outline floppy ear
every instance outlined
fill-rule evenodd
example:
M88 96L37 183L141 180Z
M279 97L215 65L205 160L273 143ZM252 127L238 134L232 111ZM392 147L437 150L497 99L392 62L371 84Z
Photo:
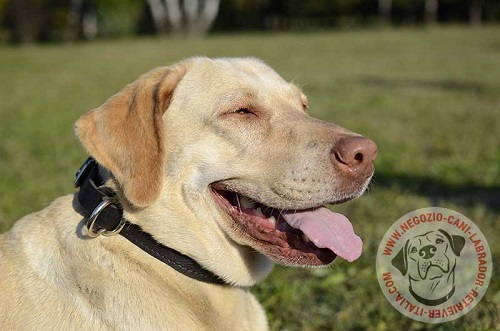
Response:
M448 239L450 243L451 247L452 250L455 255L459 257L463 248L465 244L465 238L461 236L455 235L450 235L447 231L440 229L438 231L444 234Z
M391 261L393 266L397 268L402 274L404 276L406 275L408 266L407 257L407 250L409 242L409 240L407 240L404 246Z
M162 189L165 164L164 145L164 131L162 118L169 104L173 91L183 76L186 70L184 65L180 64L172 67L162 67L150 71L109 99L101 107L91 110L79 118L75 125L75 131L82 144L97 161L111 172L121 187L126 198L136 207L144 207L151 204L159 195Z

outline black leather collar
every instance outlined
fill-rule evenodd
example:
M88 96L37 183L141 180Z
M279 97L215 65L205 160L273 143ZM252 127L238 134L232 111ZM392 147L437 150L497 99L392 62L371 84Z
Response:
M120 234L134 244L150 255L163 262L184 275L203 282L221 285L227 284L218 276L203 267L193 259L183 254L156 241L151 234L143 231L138 225L131 223L124 219L123 214L123 210L114 191L104 185L104 181L99 174L98 163L90 156L78 171L74 183L75 187L80 188L78 195L78 200L85 212L87 220L87 234L91 237L96 237L100 235L109 236Z

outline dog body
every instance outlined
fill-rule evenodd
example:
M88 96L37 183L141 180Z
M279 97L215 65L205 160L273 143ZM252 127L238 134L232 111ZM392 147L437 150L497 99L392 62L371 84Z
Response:
M161 244L185 254L225 281L225 286L201 282L181 274L148 254L121 236L89 238L85 232L86 217L75 195L61 197L44 209L19 220L9 232L0 236L0 327L7 330L267 330L265 313L247 288L266 278L275 262L297 266L321 266L331 263L336 254L353 261L361 253L361 245L346 219L328 212L320 205L346 201L363 193L372 175L376 146L370 141L335 125L309 117L306 112L307 100L298 88L284 80L262 62L252 59L222 59L192 58L172 66L155 69L126 87L100 107L85 114L76 123L75 130L83 145L99 164L101 175L118 196L126 219L154 237ZM315 229L309 222L311 215L322 219L323 229ZM335 242L320 233L335 233ZM302 238L299 228L311 238Z
M43 211L28 216L18 221L9 233L2 235L0 243L0 263L1 267L0 324L3 330L211 330L266 330L265 313L247 288L218 286L197 281L181 275L168 266L148 255L122 237L86 239L74 240L81 228L82 216L68 207L73 204L73 196L66 196L57 199Z

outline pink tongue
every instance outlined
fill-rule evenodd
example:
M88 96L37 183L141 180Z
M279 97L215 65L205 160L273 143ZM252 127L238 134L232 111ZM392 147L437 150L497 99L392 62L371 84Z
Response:
M282 216L291 227L301 230L318 248L327 248L331 250L337 255L350 262L354 261L361 255L362 247L362 240L354 233L352 225L348 219L343 215L331 211L324 207L313 210L301 212L291 212L282 214Z

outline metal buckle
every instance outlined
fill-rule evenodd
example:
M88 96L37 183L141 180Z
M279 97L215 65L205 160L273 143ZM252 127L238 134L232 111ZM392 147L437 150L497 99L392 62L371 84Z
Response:
M97 231L94 230L94 226L97 219L100 214L104 209L110 205L117 203L116 199L105 199L94 209L89 218L86 225L87 231L87 236L94 238L100 235L107 236L112 236L118 234L123 228L126 222L124 218L122 217L119 223L115 229L111 230L104 229L100 229Z
M73 183L74 185L74 187L79 187L81 184L82 179L83 176L87 171L92 164L95 163L95 159L91 157L89 157L82 165L79 169L75 175L75 179Z

